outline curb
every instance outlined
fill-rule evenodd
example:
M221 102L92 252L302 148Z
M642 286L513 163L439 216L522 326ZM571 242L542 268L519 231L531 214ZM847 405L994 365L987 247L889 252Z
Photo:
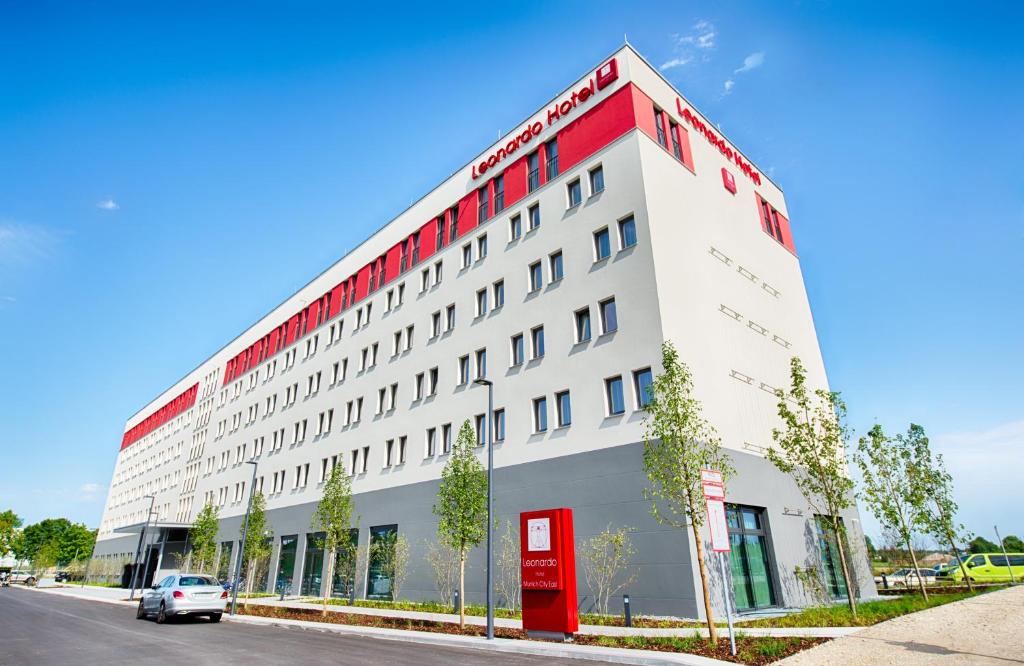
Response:
M232 616L225 614L223 619L232 622L256 624L368 637L379 639L458 648L465 648L515 654L522 654L645 666L721 666L732 663L697 655L617 648L612 648L512 639L496 639L490 642L484 638L402 630L251 616Z

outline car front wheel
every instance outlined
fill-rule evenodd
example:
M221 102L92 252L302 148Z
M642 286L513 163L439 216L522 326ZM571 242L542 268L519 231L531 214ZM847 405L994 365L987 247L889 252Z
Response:
M164 602L161 602L156 619L156 623L160 624L166 623L167 619L166 611Z
M146 614L145 613L143 602L144 601L140 600L137 610L136 618L141 620L145 618Z

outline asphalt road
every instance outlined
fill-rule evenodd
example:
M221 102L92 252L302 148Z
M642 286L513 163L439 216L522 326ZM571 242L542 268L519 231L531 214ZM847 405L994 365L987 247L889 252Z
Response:
M435 646L363 637L355 637L297 629L224 622L214 625L203 619L187 620L158 625L151 620L136 620L133 608L70 598L11 587L0 590L0 666L71 664L76 666L151 663L209 665L276 663L403 664L452 666L486 664L579 666L583 661Z

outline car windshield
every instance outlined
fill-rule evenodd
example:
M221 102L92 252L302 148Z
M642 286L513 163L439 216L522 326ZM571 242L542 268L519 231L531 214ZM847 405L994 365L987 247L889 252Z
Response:
M198 586L214 586L218 584L215 578L204 576L181 576L179 580L179 587Z

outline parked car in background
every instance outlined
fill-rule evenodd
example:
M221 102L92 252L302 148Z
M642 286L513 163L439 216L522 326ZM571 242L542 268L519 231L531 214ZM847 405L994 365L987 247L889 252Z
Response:
M66 571L58 571L55 575L54 580L59 583L62 582L68 582L70 579L70 573Z
M29 570L13 570L10 575L10 583L20 583L29 586L34 586L37 584L38 580L37 576Z
M1024 553L987 553L970 555L964 562L967 575L972 582L1011 582L1011 573L1013 579L1020 580L1024 577ZM957 566L949 575L949 579L958 583L964 582L964 572Z
M936 580L935 573L932 569L920 569L916 571L912 568L902 568L885 575L886 580L891 587L913 587L918 586L920 577L926 585L934 584ZM882 583L882 578L880 576L875 579L877 583Z
M137 619L143 619L150 615L154 615L157 623L164 623L173 616L204 615L214 622L220 621L228 599L228 593L214 577L202 574L175 574L166 577L143 593L137 611Z

